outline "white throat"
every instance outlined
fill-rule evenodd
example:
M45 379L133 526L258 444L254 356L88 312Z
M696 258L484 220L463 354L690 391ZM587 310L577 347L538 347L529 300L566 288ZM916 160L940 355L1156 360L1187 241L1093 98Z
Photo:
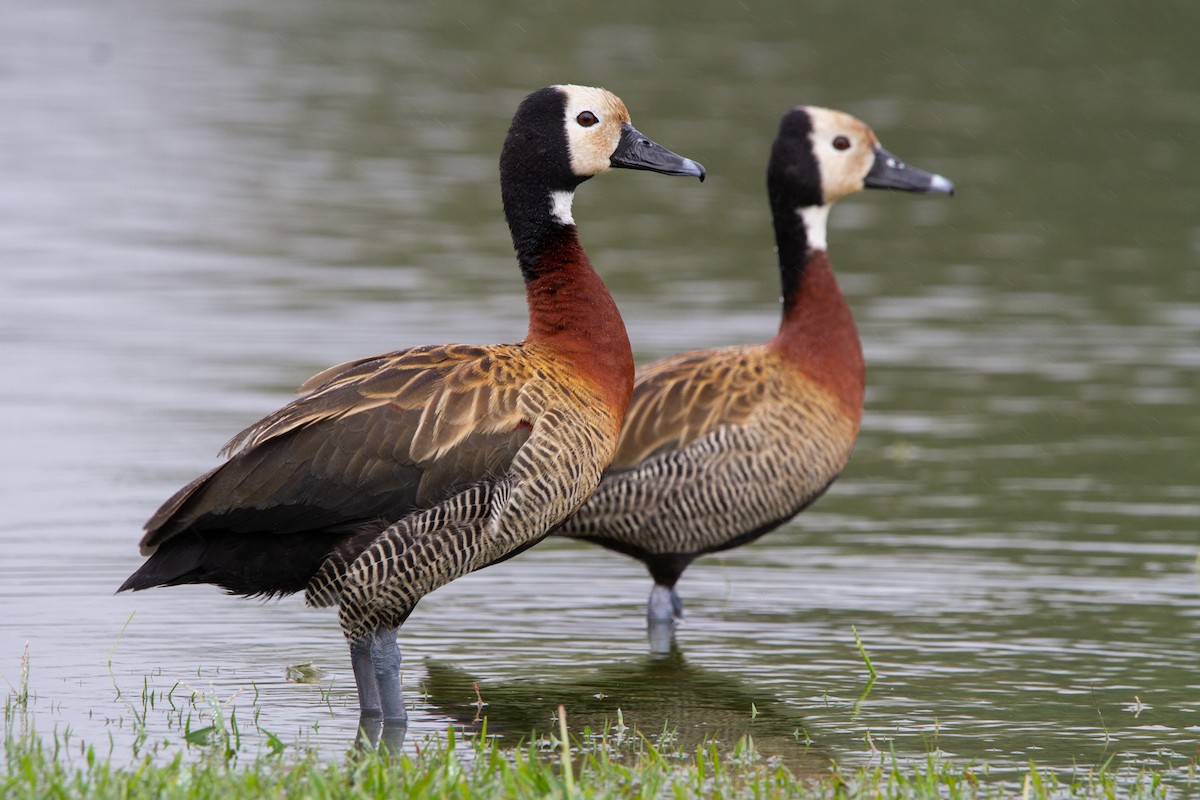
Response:
M574 225L572 214L573 191L560 191L551 192L551 215L558 222L563 225Z
M805 228L808 250L827 251L827 222L830 205L800 207L796 211Z

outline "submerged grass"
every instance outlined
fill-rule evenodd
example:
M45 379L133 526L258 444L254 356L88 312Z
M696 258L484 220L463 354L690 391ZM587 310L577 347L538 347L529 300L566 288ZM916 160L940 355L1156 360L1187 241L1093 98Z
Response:
M688 752L671 745L672 736L647 737L626 726L622 718L600 731L583 730L578 737L568 736L567 709L559 709L558 731L512 748L482 732L464 743L451 727L444 736L431 737L393 755L361 744L335 759L299 744L287 744L258 725L257 702L250 723L241 722L229 705L201 692L171 691L165 704L144 688L139 703L126 696L134 723L144 731L148 714L166 713L176 737L149 742L148 735L134 736L131 751L123 758L109 741L107 750L75 740L70 731L36 732L29 708L28 661L24 661L20 686L12 687L4 708L3 754L0 763L0 796L8 800L55 798L189 798L438 798L837 798L1165 798L1182 795L1197 787L1193 777L1186 787L1171 786L1157 773L1115 774L1103 769L1065 777L1032 765L1019 778L992 776L984 765L958 764L934 755L913 762L883 756L870 766L845 769L835 764L818 776L794 776L779 760L758 754L749 736L727 749L710 742Z

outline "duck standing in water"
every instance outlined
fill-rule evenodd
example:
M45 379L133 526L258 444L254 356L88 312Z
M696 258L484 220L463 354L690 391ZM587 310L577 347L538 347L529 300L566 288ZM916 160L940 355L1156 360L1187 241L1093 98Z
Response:
M660 147L633 128L623 102L603 89L562 84L535 91L519 104L500 157L501 198L525 285L530 320L526 338L518 344L487 346L447 345L412 348L335 366L307 381L297 399L238 434L224 449L229 461L182 488L148 521L140 548L147 561L120 587L120 591L193 583L215 584L234 594L272 596L304 591L313 606L336 606L350 649L361 713L401 725L406 718L400 687L397 630L423 596L462 575L501 561L538 542L591 494L612 458L633 385L631 348L617 306L581 246L571 211L574 190L586 179L617 167L704 178L703 166Z
M826 241L827 216L833 203L865 188L953 194L951 181L907 165L882 148L870 127L848 114L817 107L798 107L784 115L768 164L767 183L782 282L783 317L775 337L764 344L687 352L640 369L615 460L598 490L556 533L588 540L643 561L655 582L647 610L653 648L666 647L684 608L674 585L697 556L746 544L785 523L822 495L848 463L863 413L865 373L861 345L850 309L832 272Z

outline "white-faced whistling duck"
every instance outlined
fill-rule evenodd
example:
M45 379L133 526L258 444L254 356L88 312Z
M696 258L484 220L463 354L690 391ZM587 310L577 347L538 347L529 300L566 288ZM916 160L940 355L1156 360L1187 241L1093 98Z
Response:
M816 107L798 107L784 115L768 164L767 185L782 281L782 320L776 336L765 344L688 352L640 368L616 457L598 491L557 533L589 540L643 561L655 582L648 608L652 646L669 645L674 620L683 615L675 584L695 557L745 544L783 524L819 497L846 466L859 429L864 398L864 364L857 331L848 305L832 273L826 245L826 220L831 204L866 187L953 194L949 180L908 166L882 148L869 126L845 113Z
M361 712L399 726L407 718L400 691L397 631L423 596L456 578L514 555L539 541L590 495L613 456L632 388L634 370L630 344L616 305L581 246L571 213L573 192L585 179L618 167L705 178L702 165L672 153L636 131L621 100L604 89L565 85L541 89L524 98L514 117L499 158L503 208L525 284L530 321L526 338L519 344L488 346L448 345L412 348L334 366L304 383L299 398L236 435L223 451L228 461L182 488L147 522L140 552L149 558L119 590L194 583L212 583L240 596L273 596L303 591L312 606L336 606L349 645Z

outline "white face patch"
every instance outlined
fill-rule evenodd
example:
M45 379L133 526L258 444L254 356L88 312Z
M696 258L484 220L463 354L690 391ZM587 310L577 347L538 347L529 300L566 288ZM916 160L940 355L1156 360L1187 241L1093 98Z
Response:
M813 127L810 139L813 154L817 161L821 176L822 194L825 203L831 203L864 189L864 181L874 162L874 147L879 143L873 132L865 123L846 113L820 107L805 107Z
M827 204L820 206L812 206L799 208L795 211L801 219L805 229L807 241L807 249L812 250L827 251L827 220L831 205Z
M551 214L557 222L563 225L574 225L572 214L573 192L567 191L555 191L551 193Z
M620 140L622 124L630 121L629 114L621 100L610 92L600 88L571 85L561 85L556 87L566 95L564 125L573 173L580 177L590 177L607 171L611 166L611 157Z

